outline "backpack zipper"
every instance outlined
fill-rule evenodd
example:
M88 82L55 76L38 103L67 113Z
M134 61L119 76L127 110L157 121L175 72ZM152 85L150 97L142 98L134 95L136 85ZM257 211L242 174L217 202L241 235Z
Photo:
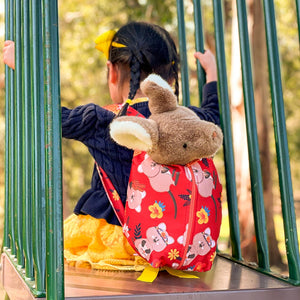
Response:
M190 163L186 165L188 167L191 173L192 179L192 184L191 203L189 213L189 217L188 228L187 232L186 241L183 254L182 259L178 267L179 270L182 266L183 266L189 246L190 245L192 232L194 228L195 213L196 195L197 189L195 181L195 176Z

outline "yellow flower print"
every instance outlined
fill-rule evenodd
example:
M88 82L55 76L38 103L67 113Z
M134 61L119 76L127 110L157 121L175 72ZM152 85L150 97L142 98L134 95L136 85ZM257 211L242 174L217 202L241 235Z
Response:
M176 257L179 257L179 251L176 249L171 249L169 253L168 252L168 257L170 260L174 260L178 258Z
M198 223L200 224L204 224L208 223L210 212L208 208L206 207L204 208L202 207L199 212L198 210L196 214L199 219L198 218Z
M115 201L119 201L120 199L118 192L115 190L113 190L112 193L113 198Z
M150 217L154 219L157 218L159 219L163 217L163 212L165 209L165 204L164 206L162 202L158 202L156 200L154 204L149 206L149 211L151 212Z
M199 262L194 270L194 271L201 272L205 270L205 267L208 265L205 263Z

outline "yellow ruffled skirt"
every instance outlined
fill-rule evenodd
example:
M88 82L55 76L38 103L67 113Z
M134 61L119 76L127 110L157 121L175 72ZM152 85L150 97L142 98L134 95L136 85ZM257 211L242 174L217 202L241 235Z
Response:
M90 268L104 270L133 271L142 271L148 264L144 259L137 255L124 236L122 230L121 226L109 224L103 219L96 219L88 215L75 215L73 214L64 221L64 251L65 263L72 266Z

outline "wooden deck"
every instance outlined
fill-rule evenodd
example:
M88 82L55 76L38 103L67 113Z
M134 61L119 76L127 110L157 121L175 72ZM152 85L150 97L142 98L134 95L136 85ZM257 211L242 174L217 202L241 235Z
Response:
M271 300L300 300L300 287L295 287L274 278L257 272L247 267L232 262L222 257L217 257L213 267L211 271L204 273L199 273L199 279L182 279L174 277L164 272L160 272L157 279L152 283L146 283L135 280L141 274L137 272L123 272L99 271L84 269L65 268L65 295L66 299L103 299L107 300L118 299L174 299L183 300L185 299L194 300L198 299L221 300L229 299L234 300L252 300L256 299ZM2 257L2 270L5 270L5 278L2 277L2 282L11 300L29 300L36 299L31 295L29 290L13 267L9 259L4 254Z

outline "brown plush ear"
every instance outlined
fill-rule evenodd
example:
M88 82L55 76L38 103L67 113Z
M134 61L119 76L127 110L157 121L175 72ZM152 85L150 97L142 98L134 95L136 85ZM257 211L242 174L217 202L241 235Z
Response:
M155 74L150 74L141 84L141 89L144 94L149 98L149 108L152 114L157 114L169 111L175 110L178 105L177 103L177 99L169 84L159 76Z
M157 125L155 121L148 119L144 119L139 117L127 116L116 118L110 125L110 134L113 140L117 142L118 144L134 150L149 151L158 144L158 130Z

